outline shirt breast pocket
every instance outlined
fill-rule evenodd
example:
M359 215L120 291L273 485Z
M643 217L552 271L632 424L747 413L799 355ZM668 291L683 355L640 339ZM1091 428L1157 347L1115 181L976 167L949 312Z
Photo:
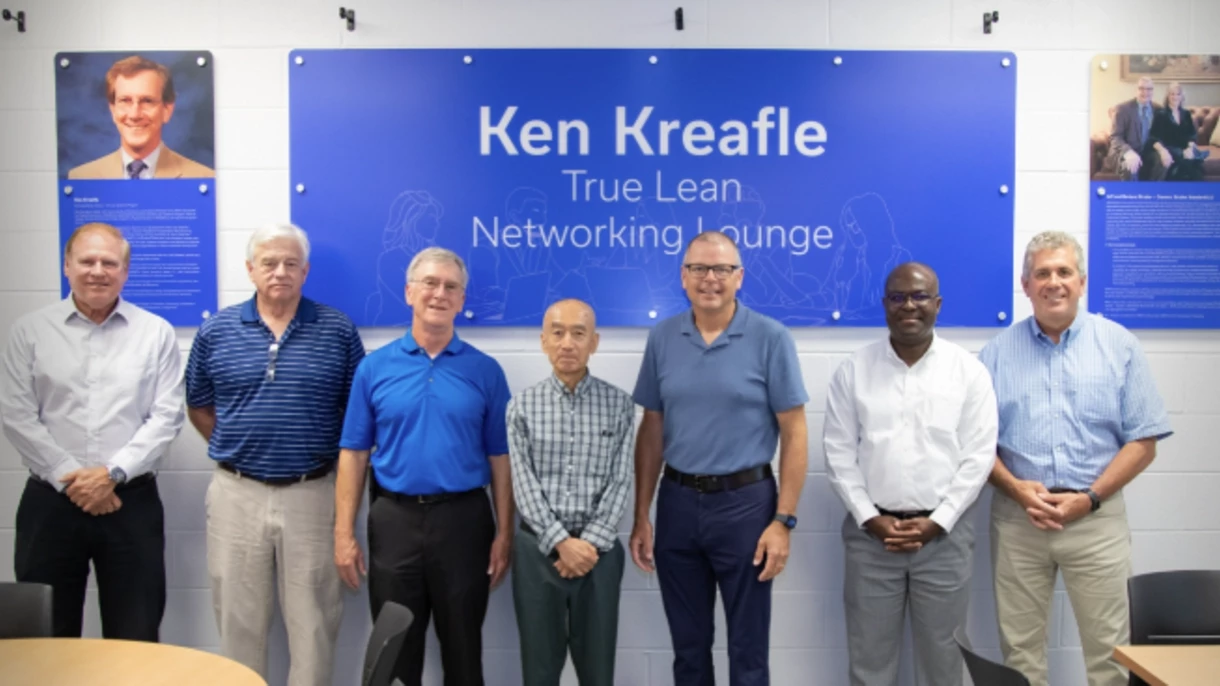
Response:
M930 431L953 436L955 442L965 397L959 393L950 392L937 388L926 393L924 397L924 421Z

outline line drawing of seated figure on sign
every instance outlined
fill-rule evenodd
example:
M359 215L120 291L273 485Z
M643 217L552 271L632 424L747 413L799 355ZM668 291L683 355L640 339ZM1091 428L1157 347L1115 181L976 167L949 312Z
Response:
M883 316L882 303L886 275L896 266L913 259L911 254L899 241L893 219L884 198L876 193L870 192L849 199L841 209L840 224L844 239L837 248L831 275L835 289L835 303L842 316L849 319L858 319Z
M514 224L521 229L519 247L480 245L472 246L466 256L471 282L467 295L466 307L479 320L503 320L506 315L511 319L529 321L536 314L540 320L546 302L548 277L540 277L550 269L550 248L544 247L542 238L546 229L549 199L546 193L535 187L516 187L505 198L501 227Z
M409 324L412 316L405 300L406 271L413 256L421 250L434 245L444 211L443 205L429 192L424 190L407 190L399 194L391 204L386 225L381 236L381 250L376 262L377 288L366 300L365 321L371 326L397 326Z
M832 297L825 291L822 280L813 275L808 268L816 255L813 249L806 246L807 253L799 256L793 255L794 246L781 241L773 241L772 228L765 220L766 203L755 188L744 186L740 198L728 198L721 204L719 220L722 227L730 226L739 232L746 231L754 238L743 240L744 245L739 244L748 283L739 297L751 307L767 306L783 312L786 317L801 317L802 323L823 321L816 317L810 318L810 310L827 310ZM750 240L760 247L750 248Z

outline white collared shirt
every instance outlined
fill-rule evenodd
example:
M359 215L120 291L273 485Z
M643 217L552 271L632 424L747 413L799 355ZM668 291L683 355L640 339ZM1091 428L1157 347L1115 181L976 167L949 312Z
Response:
M173 328L165 320L121 299L103 324L96 324L79 312L71 296L64 300L21 317L13 326L0 373L0 412L5 433L31 472L62 489L61 476L85 466L121 467L130 479L151 471L184 422L181 358Z
M164 144L159 144L154 151L142 159L146 167L139 175L139 179L154 179L155 173L159 157L164 147ZM129 166L136 158L130 156L126 149L120 148L123 165L123 178L130 178L128 171Z
M996 453L998 423L996 400L988 371L969 351L936 336L926 354L910 368L896 355L887 337L856 352L837 369L829 388L823 438L829 481L859 526L879 514L877 507L895 511L931 510L931 516L947 533L978 495L990 473Z

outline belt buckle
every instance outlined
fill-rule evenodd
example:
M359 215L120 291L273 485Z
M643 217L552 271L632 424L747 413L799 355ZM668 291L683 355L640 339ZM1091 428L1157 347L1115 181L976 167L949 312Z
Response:
M694 487L697 492L702 493L706 493L712 490L711 486L714 484L717 477L712 475L694 475Z

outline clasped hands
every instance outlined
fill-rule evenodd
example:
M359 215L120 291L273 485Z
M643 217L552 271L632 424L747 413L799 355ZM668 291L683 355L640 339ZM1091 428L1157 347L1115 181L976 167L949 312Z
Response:
M1083 517L1092 511L1092 501L1087 494L1071 492L1065 493L1051 493L1042 483L1034 481L1018 481L1015 488L1014 498L1025 509L1030 521L1036 528L1046 531L1058 531L1063 529L1065 525Z
M59 480L67 485L63 492L70 498L71 502L89 514L96 516L109 514L118 510L122 503L114 491L115 484L110 478L108 469L104 466L96 466L74 470L64 476Z
M888 515L877 515L865 522L865 527L871 535L883 542L886 550L891 552L912 553L918 551L925 544L945 531L939 524L927 517L915 517L903 519Z
M594 545L580 538L569 537L557 543L554 549L559 556L553 565L562 578L569 579L579 578L589 573L599 560L599 551Z

